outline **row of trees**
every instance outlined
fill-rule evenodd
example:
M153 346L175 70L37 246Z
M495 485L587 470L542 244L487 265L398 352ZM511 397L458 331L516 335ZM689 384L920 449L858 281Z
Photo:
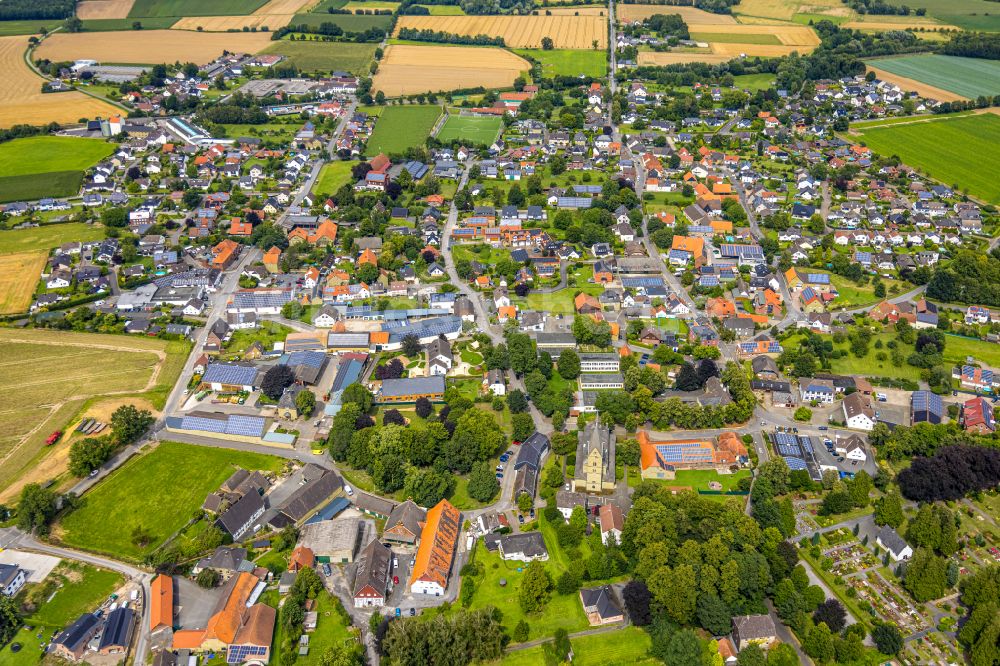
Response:
M401 28L398 34L398 39L427 42L484 46L494 46L505 47L503 36L491 36L483 34L474 35L464 35L429 29Z

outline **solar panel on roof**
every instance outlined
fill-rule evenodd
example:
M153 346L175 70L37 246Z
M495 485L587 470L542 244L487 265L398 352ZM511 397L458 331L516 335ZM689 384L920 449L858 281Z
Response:
M221 420L195 416L186 416L182 418L181 428L188 430L197 430L218 433L226 433L226 420Z
M264 430L265 420L261 417L238 415L232 415L229 418L225 428L225 434L254 437L262 437Z
M806 470L807 468L805 461L800 458L793 456L783 456L784 459L790 470Z
M657 277L622 277L621 280L623 287L647 287L664 286L664 282L663 278Z

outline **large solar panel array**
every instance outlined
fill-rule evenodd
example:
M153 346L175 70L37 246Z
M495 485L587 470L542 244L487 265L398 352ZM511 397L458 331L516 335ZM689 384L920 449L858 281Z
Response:
M291 300L291 292L286 290L259 292L251 291L239 291L233 294L233 307L241 309L252 309L268 307L280 307Z
M239 386L248 386L252 385L256 378L258 370L255 367L232 364L218 363L209 364L201 380L205 383L214 383Z
M808 467L804 460L800 458L792 456L785 456L784 459L790 470L806 470Z
M285 364L291 367L302 366L313 367L318 368L322 366L326 358L326 353L318 351L295 351L288 355Z
M809 273L806 277L806 281L811 284L830 284L830 278L829 274L823 273Z
M720 284L719 277L715 275L704 275L699 278L699 282L700 286L717 286Z
M912 407L914 412L931 411L940 415L943 408L943 403L941 397L929 391L915 391L912 395Z
M687 260L691 253L683 250L671 249L668 254L669 259Z
M780 455L785 456L800 456L801 453L797 439L794 435L786 433L775 433L772 437L775 447Z
M761 247L756 245L728 244L721 245L721 255L728 257L753 258L763 258L763 251Z

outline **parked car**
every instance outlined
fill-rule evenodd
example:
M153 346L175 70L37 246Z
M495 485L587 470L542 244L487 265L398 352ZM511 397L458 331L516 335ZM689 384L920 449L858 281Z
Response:
M393 576L393 583L394 585L398 585L399 583L399 577L397 576Z
M57 430L52 433L48 437L45 442L46 446L50 446L56 443L63 434L61 430Z
M324 575L328 577L332 575L332 571L330 565L327 563L322 563L322 568Z
M518 523L523 525L524 523L524 517L523 515L519 513L518 516Z
M819 426L817 430L824 431L828 430L828 426Z
M503 474L502 472L496 472L495 475L497 479L502 479L504 475Z

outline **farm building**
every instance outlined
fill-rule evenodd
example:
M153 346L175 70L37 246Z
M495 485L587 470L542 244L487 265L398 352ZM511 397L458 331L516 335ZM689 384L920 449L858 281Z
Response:
M392 551L377 539L372 539L359 556L353 591L354 604L356 608L373 607L379 607L384 605L389 585L392 557Z
M300 545L312 550L318 562L346 563L353 562L363 535L366 530L365 519L343 517L336 520L325 521L304 525L301 529Z
M426 520L426 511L417 505L412 500L408 499L393 509L387 519L383 533L383 540L409 544L416 544L421 534L421 526Z
M417 399L424 397L432 401L442 401L445 390L445 378L441 376L388 379L383 381L375 400L380 403L414 403Z
M446 500L442 500L427 512L427 518L423 528L409 584L410 593L442 596L447 588L449 578L461 527L460 512Z
M740 464L747 456L746 448L734 433L723 433L716 442L709 440L671 440L657 441L652 439L647 431L640 431L637 437L640 446L642 477L654 479L673 479L676 469L710 469Z

